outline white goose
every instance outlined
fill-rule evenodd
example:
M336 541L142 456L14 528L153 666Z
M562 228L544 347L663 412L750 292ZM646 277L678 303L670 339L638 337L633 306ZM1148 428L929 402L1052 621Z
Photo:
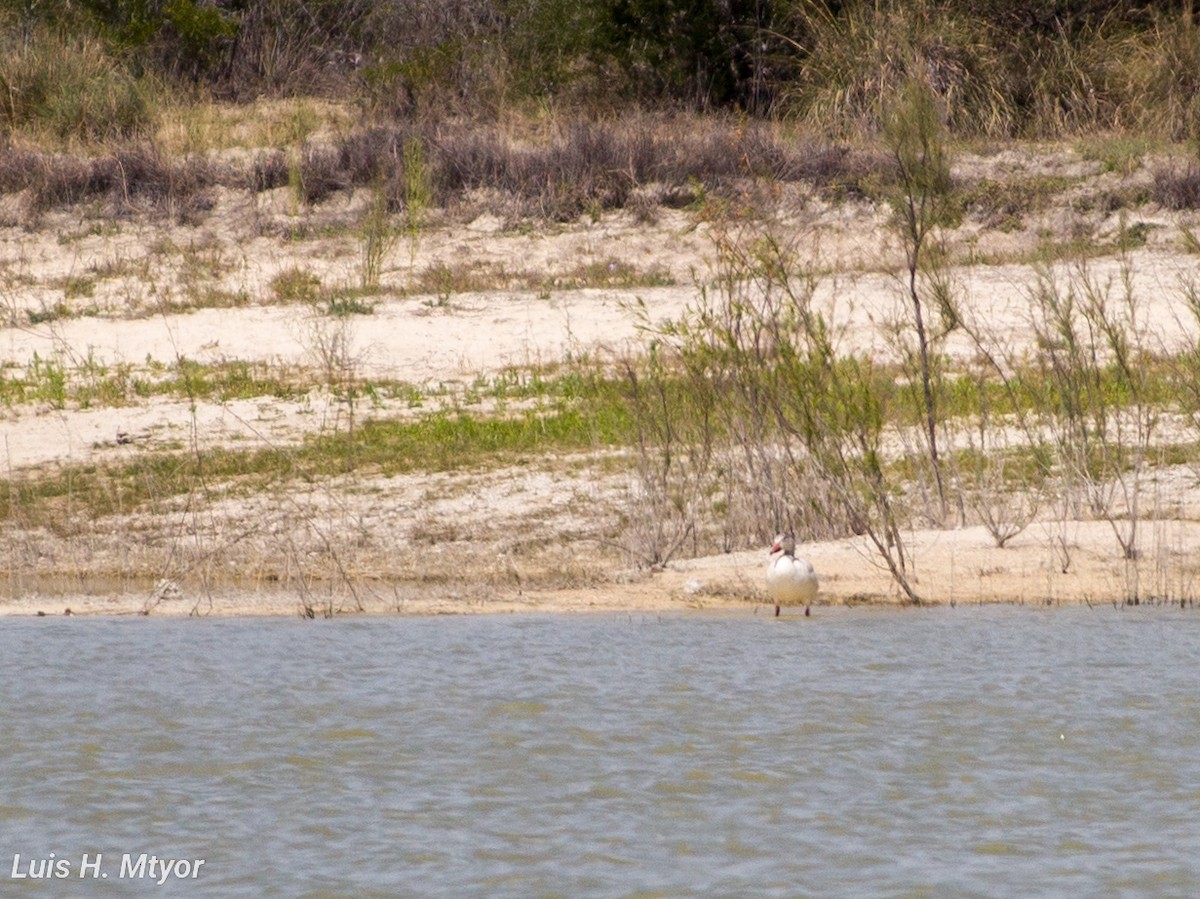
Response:
M771 557L767 572L767 591L775 603L775 615L779 617L781 604L803 604L808 615L808 607L818 594L818 578L812 565L806 560L794 556L796 543L792 534L780 533L775 539L770 551Z

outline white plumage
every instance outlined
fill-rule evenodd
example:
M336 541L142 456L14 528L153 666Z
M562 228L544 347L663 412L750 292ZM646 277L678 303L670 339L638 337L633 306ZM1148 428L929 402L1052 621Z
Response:
M767 572L767 590L775 605L775 615L779 615L781 605L810 605L818 594L818 578L812 565L807 560L795 558L795 538L790 534L781 533L776 537L771 549L771 559Z

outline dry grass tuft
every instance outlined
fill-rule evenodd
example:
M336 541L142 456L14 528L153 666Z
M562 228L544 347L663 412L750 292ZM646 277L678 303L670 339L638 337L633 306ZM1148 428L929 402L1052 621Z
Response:
M1194 163L1183 169L1163 169L1155 173L1154 182L1154 198L1157 203L1169 209L1178 211L1200 209L1200 166Z

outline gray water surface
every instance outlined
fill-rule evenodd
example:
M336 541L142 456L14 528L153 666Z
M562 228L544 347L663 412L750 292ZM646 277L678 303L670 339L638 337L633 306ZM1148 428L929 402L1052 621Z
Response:
M899 612L819 609L811 619L719 614L359 619L324 623L271 620L41 619L0 621L0 895L461 896L1200 896L1200 704L1197 687L1200 612L1159 609L1032 610L1012 607ZM120 876L122 855L206 860L189 880ZM69 863L69 878L12 877L11 865L50 857ZM79 877L83 855L102 858L105 877Z

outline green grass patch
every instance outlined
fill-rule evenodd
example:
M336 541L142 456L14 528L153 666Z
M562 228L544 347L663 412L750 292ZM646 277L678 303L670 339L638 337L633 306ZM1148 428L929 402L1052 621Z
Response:
M63 290L65 299L90 298L94 296L96 284L96 278L85 276L71 275L50 283L49 286L56 287Z
M535 284L534 287L548 287L552 285L561 289L576 289L593 287L628 288L672 286L675 282L668 270L657 266L647 269L642 269L627 261L610 258L582 264L552 279L550 284Z
M448 471L515 463L548 453L584 450L630 442L631 424L627 411L614 402L615 392L603 391L589 404L564 403L503 416L475 417L460 411L437 412L411 421L367 421L348 432L316 436L294 447L139 453L132 462L104 465L72 465L38 476L25 476L0 482L0 520L19 520L22 524L46 526L58 533L73 533L82 523L110 515L154 510L158 505L197 491L214 496L233 490L258 492L297 478L314 479L356 472L391 475L412 471ZM191 372L193 390L216 390L203 373ZM260 385L251 391L259 396Z
M273 449L246 451L216 449L197 453L142 453L129 463L102 465L72 465L38 476L0 480L0 520L20 522L24 526L42 526L63 537L78 533L95 520L109 516L151 510L180 496L198 492L211 495L219 485L253 491L268 489L274 481L295 475L291 453Z
M1164 142L1139 135L1111 134L1113 135L1091 135L1081 138L1076 145L1076 150L1082 159L1099 163L1103 171L1128 176L1139 168L1148 154L1164 146Z
M168 377L154 382L146 388L152 394L223 401L268 397L290 399L306 394L310 388L298 379L290 379L283 373L273 371L266 364L238 361L209 365L182 358L172 366Z
M107 515L154 511L178 497L200 492L207 496L281 489L296 479L315 480L352 473L388 476L417 471L462 471L525 463L557 454L636 446L646 435L641 414L667 409L675 439L688 434L726 440L718 411L736 385L708 382L702 388L682 374L662 369L634 395L628 379L581 366L537 371L511 370L472 385L470 394L496 400L492 413L472 414L458 406L408 419L364 420L350 430L317 434L292 447L154 451L131 450L132 460L98 465L77 465L0 482L0 519L42 525L64 533ZM245 362L206 365L184 359L170 365L156 364L140 377L129 367L90 365L77 385L66 381L61 367L41 359L19 376L10 370L0 381L0 396L42 400L60 407L68 402L118 404L135 396L163 395L222 400L270 396L289 399L309 390L301 378ZM939 400L940 418L967 420L983 415L993 422L1027 413L1043 416L1068 400L1054 395L1048 379L1032 364L1003 382L992 374L946 378ZM868 393L880 399L871 410L828 406L825 427L855 428L863 414L880 415L885 427L914 427L922 421L921 397L890 368L847 364L832 376L872 380ZM1186 357L1141 360L1141 400L1166 408L1187 408L1188 386L1195 373ZM1004 480L1014 488L1039 483L1053 474L1053 453L1035 446L1013 449L1004 464ZM1105 368L1090 388L1113 411L1134 401L1133 388L1116 368ZM1196 460L1200 449L1192 444L1156 449L1156 464ZM405 396L412 387L379 384L363 390L365 394ZM986 461L966 452L957 455L959 469L969 472ZM902 473L916 461L903 457L887 462L890 471ZM773 440L774 426L767 421L763 439ZM1107 466L1127 464L1125 459L1100 460Z
M459 412L433 414L414 422L378 421L365 423L350 434L340 434L314 439L301 454L305 461L322 467L351 461L355 471L364 468L387 476L414 470L448 471L518 462L524 457L551 452L585 450L628 441L628 433L617 418L601 419L586 410L565 408L547 412L532 411L506 417L481 417Z
M236 361L214 364L203 364L184 358L170 364L149 361L146 370L138 371L130 364L105 365L90 359L69 369L59 362L36 357L25 369L10 368L0 374L0 402L9 407L44 401L59 409L71 406L80 408L117 407L154 396L222 402L260 397L291 399L306 394L315 386L298 371L272 368L264 363Z
M71 318L71 310L61 301L48 306L43 305L39 310L26 310L25 316L29 324L34 326Z
M205 286L190 284L181 298L166 298L156 304L156 311L162 314L174 314L191 312L202 309L246 308L252 302L249 294L241 290L233 291L209 285Z

